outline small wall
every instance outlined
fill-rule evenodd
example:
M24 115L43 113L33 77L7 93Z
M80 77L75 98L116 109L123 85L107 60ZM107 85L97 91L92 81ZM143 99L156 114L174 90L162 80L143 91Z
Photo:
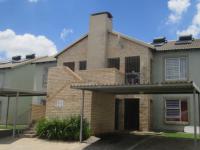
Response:
M38 121L40 119L45 117L46 106L44 105L36 105L32 104L32 108L31 119L33 121Z
M93 82L103 84L123 84L124 82L125 77L123 73L119 72L120 71L114 68L105 68L101 69L85 70L77 72L78 75L86 82Z

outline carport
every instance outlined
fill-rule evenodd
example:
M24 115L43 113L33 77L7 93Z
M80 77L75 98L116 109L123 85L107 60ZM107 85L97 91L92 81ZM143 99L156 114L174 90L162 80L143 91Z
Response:
M18 101L19 97L24 97L41 96L46 96L47 94L46 92L38 91L25 90L19 89L2 88L0 88L0 96L3 97L7 97L8 99L7 109L6 116L6 125L7 127L8 117L9 104L10 98L15 97L15 105L13 113L14 118L13 121L13 137L17 136L16 135L16 127L17 119L17 115L18 109L17 111Z
M187 81L189 82L165 82L153 84L139 84L135 85L119 84L98 84L76 83L70 86L72 87L70 88L82 90L81 109L80 115L81 115L80 137L80 142L82 142L82 127L84 115L84 100L85 90L88 91L97 92L108 93L117 95L130 94L192 94L193 96L193 103L194 107L193 111L194 129L194 144L197 145L197 113L200 121L200 90L198 86L192 81ZM197 104L198 106L198 110L196 110L196 106ZM196 97L197 96L198 96L198 100ZM198 105L197 103L197 99L198 101Z

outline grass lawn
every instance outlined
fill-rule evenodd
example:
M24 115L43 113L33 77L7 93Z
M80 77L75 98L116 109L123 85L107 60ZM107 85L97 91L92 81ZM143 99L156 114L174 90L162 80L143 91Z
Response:
M7 128L6 127L5 125L0 125L0 129L8 129L13 129L13 125L8 125ZM17 125L16 128L19 129L24 129L28 127L27 125Z
M164 132L166 133L162 133L161 136L173 138L182 138L193 139L194 137L194 135L189 133L180 132L168 133ZM199 135L197 135L198 139L200 139Z

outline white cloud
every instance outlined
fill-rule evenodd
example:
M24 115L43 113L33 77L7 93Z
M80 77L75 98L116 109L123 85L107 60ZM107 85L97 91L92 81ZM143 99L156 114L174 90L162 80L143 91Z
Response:
M168 0L168 9L170 10L170 14L168 18L168 23L176 23L181 20L183 13L187 11L188 7L191 5L190 0Z
M193 18L191 25L188 26L188 28L182 31L177 31L177 35L182 35L191 34L195 37L198 37L200 34L200 1L196 6L197 11L194 17Z
M23 56L29 54L35 53L37 56L52 55L56 54L57 50L57 49L54 43L46 37L42 35L37 36L27 33L26 33L22 35L17 35L13 30L9 29L2 31L0 31L0 53L3 54L1 53L5 54L6 58L9 58L16 55L21 55Z
M71 29L67 29L65 28L61 31L60 36L60 37L64 42L66 40L69 35L74 33L75 32Z
M36 3L40 0L27 0L32 3Z

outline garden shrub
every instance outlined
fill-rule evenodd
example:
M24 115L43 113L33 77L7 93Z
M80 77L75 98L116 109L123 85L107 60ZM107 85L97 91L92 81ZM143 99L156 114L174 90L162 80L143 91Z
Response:
M38 122L36 126L36 132L39 138L41 138L53 140L79 140L80 128L80 117L78 116L73 116L68 118L62 119L43 119L39 121ZM90 131L88 122L84 119L83 122L83 139L87 139L90 135Z

